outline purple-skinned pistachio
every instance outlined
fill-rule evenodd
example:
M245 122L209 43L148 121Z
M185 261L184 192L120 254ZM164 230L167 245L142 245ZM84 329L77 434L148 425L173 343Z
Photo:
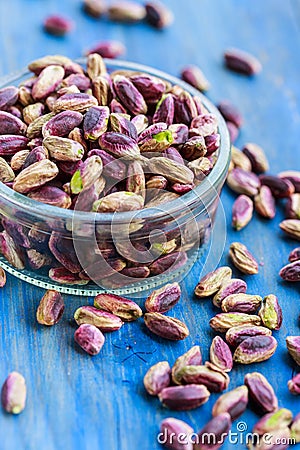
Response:
M232 123L238 128L242 127L243 122L243 118L241 114L237 108L230 102L228 100L224 100L226 101L223 101L218 104L218 108L220 112L226 121L230 121Z
M182 165L184 165L184 161L181 155L178 150L174 147L169 147L163 151L162 156L166 157Z
M109 103L111 99L111 90L109 82L106 76L102 75L96 77L94 77L92 81L92 90L93 96L97 99L99 106L107 106Z
M218 332L223 333L227 332L231 328L236 327L240 325L257 326L261 324L261 320L259 316L251 314L235 312L230 313L220 313L213 317L209 322L211 328Z
M158 123L156 123L149 126L144 130L140 134L138 138L138 143L141 143L154 135L158 134L163 131L167 130L167 126L166 123L162 122Z
M243 194L247 195L251 197L257 195L261 184L259 179L254 173L248 172L242 169L238 168L234 168L234 169L230 171L227 177L227 183L230 188L235 192L239 194Z
M201 98L200 96L193 96L194 103L196 107L197 113L198 115L202 115L204 113L204 109Z
M7 112L11 114L17 118L21 120L23 119L23 112L19 106L13 106L15 105L11 106L10 106L5 109L6 111Z
M32 89L32 97L37 101L43 100L45 98L50 94L56 90L56 89L62 81L65 73L64 69L61 66L51 65L43 69L34 83Z
M94 302L94 306L99 309L106 311L119 317L124 321L129 322L137 319L142 316L142 311L140 307L133 301L117 295L111 294L100 294L95 297Z
M157 105L157 107L155 113L153 117L153 123L161 122L165 122L169 127L173 122L174 116L174 100L172 95L170 94L166 94Z
M268 186L262 185L259 190L258 194L254 196L254 203L256 212L262 216L268 219L272 219L275 217L276 213L276 209L275 200L272 193L270 188Z
M290 355L297 364L300 365L300 336L288 336L286 339L286 344L288 351Z
M269 164L266 156L265 153L261 147L256 144L252 143L248 143L243 146L242 152L248 157L251 162L252 167L252 171L256 173L261 173L265 172L269 170Z
M100 260L96 260L96 262L93 262L85 267L83 271L79 274L80 278L87 280L93 279L96 283L98 281L102 282L109 277L114 275L118 272L122 271L126 266L126 262L119 258L111 258L106 260L101 258Z
M102 160L100 156L94 155L87 158L73 175L70 182L70 186L72 194L77 194L86 189L90 188L102 174L103 166Z
M147 328L153 333L161 337L162 338L174 341L182 340L189 336L189 331L186 325L181 321L175 318L171 317L164 316L163 314L155 312L151 313L147 312L144 316L144 321Z
M81 112L82 113L86 112L90 107L94 106L98 106L97 99L91 95L83 93L65 94L57 99L54 103L53 108L55 113L57 113L68 110Z
M58 15L51 15L46 18L43 25L45 31L50 34L56 36L63 36L70 32L74 28L74 24L73 21L65 17Z
M173 145L182 144L184 144L188 139L188 126L184 124L173 124L168 127L169 131L171 131L173 138Z
M65 161L66 162L62 161L58 162L57 165L59 169L62 173L72 177L77 170L79 170L83 163L82 159L78 161L73 162Z
M110 104L110 109L111 113L114 113L127 114L127 111L121 103L115 99L113 99Z
M21 150L26 149L29 140L27 137L19 135L12 135L6 134L8 135L0 135L0 155L3 156L7 156L12 155Z
M42 253L34 249L29 249L26 251L27 255L27 260L29 265L33 270L37 270L43 267L50 266L53 264L53 259L50 255L46 253Z
M194 65L190 65L192 66L185 67L181 72L181 79L188 83L194 87L202 92L209 90L210 86L210 84L204 75L200 68Z
M131 159L138 158L140 154L139 148L136 142L131 138L120 133L110 132L106 132L100 136L99 141L101 148L107 151L117 158L122 157Z
M0 288L4 287L6 283L6 273L2 267L0 267Z
M126 166L124 162L115 158L104 150L96 149L92 150L88 153L88 157L95 155L99 155L102 160L103 166L103 173L106 177L111 178L118 180L124 180L126 173Z
M137 131L138 135L144 131L149 125L149 122L148 117L142 114L138 114L131 119L132 124L134 125Z
M162 176L153 176L149 178L146 183L146 187L147 191L148 191L155 190L153 191L160 190L164 190L166 187L168 182L166 178Z
M193 444L190 438L194 433L194 429L181 420L174 418L165 418L161 423L160 428L160 432L159 436L161 436L163 443L165 447L171 450L193 450Z
M27 137L32 140L32 139L37 138L42 138L42 131L44 124L48 122L53 116L54 118L54 113L50 112L52 113L44 114L39 116L34 120L30 123L27 129Z
M203 136L205 139L205 137L216 133L218 125L217 117L213 114L209 113L208 114L204 114L198 115L192 120L190 129L195 131L195 133L199 136Z
M48 159L48 151L42 146L38 146L31 150L27 156L22 166L22 170L25 169L31 165L35 163L43 160Z
M220 135L217 133L207 136L205 136L205 140L206 150L207 150L206 155L209 156L213 154L219 148L220 144Z
M142 95L132 82L124 76L120 75L116 75L113 80L113 88L122 104L133 114L147 114L147 106L144 99Z
M185 353L176 359L174 366L172 368L172 380L174 384L180 384L181 380L178 376L182 368L191 365L195 366L203 364L202 363L202 356L200 346L196 345L189 350Z
M260 72L262 68L261 64L258 59L249 53L235 48L228 48L224 53L224 60L226 65L229 69L249 76L254 75Z
M146 391L151 395L155 396L159 394L162 390L170 385L170 378L171 370L168 361L163 361L154 365L149 369L145 375L143 380Z
M194 450L218 450L223 444L231 428L232 424L231 418L228 413L224 413L212 418L198 433L196 442L194 445Z
M28 237L28 228L22 225L16 221L7 218L3 218L1 223L3 228L13 239L16 245L19 245L25 248L29 248L31 247L31 243L29 238Z
M286 208L286 217L290 219L300 219L300 194L298 193L294 193L288 198Z
M88 212L92 211L93 205L99 198L100 194L104 191L106 183L105 178L101 177L94 181L94 182L90 187L83 190L77 196L74 206L74 210L84 211L88 211Z
M298 260L284 266L280 271L279 274L283 280L295 282L300 281L300 260Z
M223 282L229 280L232 274L232 270L228 266L224 266L219 268L212 272L210 272L201 279L197 285L195 289L195 295L200 298L204 297L205 298L210 296L216 293L220 288Z
M159 399L164 406L173 410L182 411L189 410L197 408L207 402L210 396L210 393L204 385L190 384L185 386L173 386L164 388L158 395Z
M141 266L139 267L125 267L120 273L127 277L129 277L137 280L143 278L147 278L150 274L150 269L146 266Z
M88 50L87 54L92 54L96 53L105 58L113 59L123 55L126 51L124 44L118 41L115 41L112 40L108 41L103 41L99 42L92 47L92 48Z
M35 60L30 63L29 63L28 67L29 71L33 72L35 75L39 75L42 70L46 67L50 65L59 65L63 67L65 67L72 64L73 62L71 59L65 56L61 55L47 55L43 57ZM26 84L30 87L32 87L33 82L31 77ZM82 74L83 70L81 67L81 72Z
M226 340L231 347L236 347L243 341L249 337L258 336L272 336L272 331L262 326L255 325L251 324L247 324L245 325L240 325L232 327L226 332Z
M248 196L241 194L235 201L232 208L232 225L236 230L240 230L246 226L251 220L253 215L253 202Z
M52 231L49 241L49 247L51 251L54 256L66 269L72 273L78 273L82 270L78 260L73 244L72 240L70 238L61 236L59 233Z
M44 138L48 136L58 136L63 137L68 136L71 131L76 127L77 127L82 123L83 119L83 115L76 111L64 111L52 117L48 122L43 125L42 132Z
M88 77L83 74L72 74L62 80L61 87L65 87L76 86L79 90L84 92L91 88L91 81Z
M19 93L19 89L17 87L13 86L8 86L1 89L0 90L0 110L3 110L10 106L13 106L17 102Z
M145 73L141 73L143 74L131 75L130 80L142 95L144 99L147 103L157 103L162 97L166 89L166 85L162 80L158 78Z
M165 130L153 135L152 136L141 141L139 141L139 147L141 152L161 152L171 146L173 142L173 138L172 133L170 130Z
M300 247L298 247L294 249L290 252L288 260L291 262L294 262L300 260Z
M233 123L229 121L226 121L226 125L228 130L229 135L231 144L234 144L237 139L239 135L239 128Z
M36 316L38 323L49 326L51 326L59 322L63 314L64 310L64 302L62 297L60 293L54 290L47 290L41 300L37 309Z
M220 414L225 413L229 413L233 422L235 420L243 414L247 407L248 403L248 388L244 385L236 388L220 396L216 402L213 407L212 412L213 417L217 417Z
M65 138L57 136L47 136L43 141L43 145L49 152L50 156L54 159L58 161L68 161L72 162L77 161L83 158L84 150L81 144L68 138Z
M83 123L84 137L86 140L90 140L94 141L98 139L102 134L106 132L108 124L109 116L109 108L106 106L95 106L90 108L85 115Z
M270 175L260 175L259 178L262 185L265 185L269 187L272 193L275 198L284 198L288 197L293 194L295 189L294 188L293 184L287 179L280 178L276 176Z
M11 372L5 381L2 387L1 394L1 400L3 408L7 413L16 414L20 414L24 410L26 402L26 383L24 377L20 373L16 372Z
M249 294L243 293L239 293L237 294L232 294L223 299L221 304L221 308L223 312L238 312L250 314L255 312L260 306L262 302L262 297L258 295Z
M186 184L174 183L171 187L172 190L176 193L182 195L186 193L191 191L195 187L194 183Z
M0 233L0 252L11 265L16 268L21 270L25 268L24 261L24 254L22 248L14 242L13 238L5 231Z
M174 123L181 123L185 124L189 126L193 120L197 115L197 110L193 99L191 95L186 91L182 91L178 96L174 96Z
M213 167L213 164L209 158L204 157L200 157L198 158L193 160L187 164L187 167L192 170L194 174L196 179L201 180L203 179L209 174Z
M190 365L182 367L178 372L176 378L178 384L197 384L206 386L210 392L220 392L227 389L230 380L228 375L224 372L218 370L214 370L206 364L207 365Z
M274 392L273 388L267 380L261 373L257 372L253 372L246 375L244 380L245 384L248 388L249 396L253 403L257 412L270 413L276 411L278 408L278 400Z
M291 380L288 381L288 388L291 393L295 395L300 395L300 373L296 374Z
M250 364L256 362L261 362L266 360L270 358L275 352L278 344L275 338L271 336L254 336L248 338L241 342L241 343L236 349L233 356L233 360L238 363L243 364Z
M258 263L254 257L247 248L246 246L238 242L235 242L230 245L229 256L231 260L235 267L241 271L241 272L249 275L258 273Z
M206 154L206 148L205 141L203 136L195 136L190 138L182 145L181 150L182 157L190 161L196 159L200 158Z
M156 0L157 1L150 1L146 2L145 6L146 10L146 21L156 28L159 29L163 29L170 26L174 20L174 16L171 10L164 5L160 2Z
M128 1L116 1L110 5L107 12L109 19L113 21L120 22L131 23L138 22L144 19L146 15L146 11L144 6L134 2Z
M262 323L264 326L272 330L279 330L281 327L283 318L282 311L276 296L272 294L265 297L264 298L260 309L258 315L261 317Z
M54 267L56 268L51 268L49 271L49 278L61 284L80 285L86 285L89 281L90 280L83 279L78 276L78 274L74 274L69 271L64 267Z
M226 372L230 372L232 370L233 362L231 351L227 344L220 336L216 336L213 340L210 349L210 360L212 364L222 371Z
M279 224L279 225L282 231L284 231L287 235L296 240L300 240L300 220L298 219L287 219L283 221Z
M145 307L148 312L153 312L164 313L168 311L174 307L178 302L180 298L181 294L181 290L179 284L176 282L171 284L168 284L159 289L153 291L147 298L145 302Z
M89 324L81 324L74 334L74 339L79 346L85 351L92 356L98 354L102 348L105 342L105 338L102 333L98 328L93 325Z
M117 316L106 311L99 310L99 309L92 306L82 306L75 311L74 316L75 321L78 325L85 324L89 324L95 326L103 332L110 332L119 330L123 326L123 321Z
M279 173L277 176L282 179L285 179L291 182L293 185L296 193L299 193L300 191L300 172L298 171L292 170L288 171L290 170L286 171L284 171Z
M69 195L62 190L56 187L52 186L43 186L39 189L28 193L28 197L39 202L45 203L54 206L67 209L71 207L71 199Z
M26 133L27 127L25 123L21 120L15 116L9 113L4 111L0 111L0 135L25 135Z
M124 134L128 136L136 141L138 140L138 135L137 130L134 124L130 120L130 116L126 117L125 116L121 114L114 113L110 114L110 121L111 131L120 133Z
M285 408L281 408L276 411L266 414L254 425L253 429L253 433L257 433L260 437L261 436L267 433L275 432L276 430L283 429L289 426L292 422L293 416L291 411Z
M99 54L95 53L89 53L87 57L87 72L88 76L92 81L98 78L98 77L102 77L106 79L107 80L109 85L110 85L110 80L107 75L107 70L106 65L103 59ZM105 89L106 90L106 88L104 85ZM106 92L105 93L104 95L106 95Z
M234 294L245 293L247 289L247 285L245 281L240 279L228 279L230 280L226 280L221 284L220 288L213 298L213 304L217 307L221 307L222 301L227 297L230 295Z

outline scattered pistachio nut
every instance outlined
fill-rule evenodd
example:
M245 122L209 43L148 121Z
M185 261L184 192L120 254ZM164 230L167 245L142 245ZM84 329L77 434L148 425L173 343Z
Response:
M165 339L174 340L183 340L189 335L189 331L186 325L181 321L175 318L165 316L162 314L154 312L144 314L145 324L150 331L155 334Z
M157 290L154 290L146 300L145 305L146 310L149 312L165 313L174 307L178 302L180 298L181 294L181 290L179 284L176 282L171 284L168 284Z
M100 309L90 306L82 306L75 311L74 316L75 320L78 325L85 324L90 324L95 326L103 332L110 332L118 330L122 327L123 323L121 319L115 315L110 313L106 311L98 310Z
M127 322L136 320L143 315L142 311L140 307L133 301L117 295L113 294L106 293L97 295L94 300L94 306L99 309L110 313L114 315Z
M263 325L268 328L272 330L279 330L281 327L283 318L282 314L282 310L279 304L278 300L276 296L271 294L263 298L262 305L258 313L261 318Z
M156 364L149 369L144 377L144 385L147 392L151 395L155 396L159 394L162 390L170 385L170 378L171 370L168 361L163 361Z
M247 386L242 385L226 393L221 395L217 400L213 407L212 414L215 417L223 413L229 413L232 421L236 420L237 418L241 416L246 409L248 404L248 390Z
M102 348L105 342L105 338L101 331L95 326L87 323L82 323L79 327L74 334L74 338L78 345L85 351L92 356L98 354Z
M41 300L37 309L36 316L38 323L49 326L51 326L59 322L63 314L64 310L64 302L62 297L60 293L54 290L47 290Z
M259 316L250 314L235 312L230 313L222 313L218 314L211 319L209 323L212 329L218 332L225 333L231 328L243 325L254 326L258 326L261 324L261 320Z
M225 266L219 268L214 271L209 273L202 278L197 285L195 289L195 295L200 298L204 297L208 297L216 293L221 287L223 282L230 280L232 274L232 270L229 267Z
M260 373L256 372L246 374L244 382L247 387L248 387L249 395L256 408L257 412L270 413L275 412L278 408L278 400L271 385L265 377Z
M164 406L170 409L181 411L189 410L194 409L202 405L207 402L210 396L210 393L207 388L203 385L193 384L182 386L173 386L164 388L158 395L159 399Z
M278 344L275 338L270 336L257 335L257 336L250 337L242 341L240 345L236 349L233 356L233 360L238 363L243 364L250 364L256 362L261 362L266 360L270 358L275 352Z
M172 368L172 380L174 384L180 384L181 380L177 377L183 367L191 365L201 365L202 363L202 356L200 346L196 345L189 350L185 353L176 359L176 360L173 367Z
M300 336L288 336L286 339L286 345L289 353L295 362L299 365L300 365Z
M12 414L20 414L24 410L26 402L26 383L24 377L19 373L15 371L9 374L2 387L1 395L2 405L5 411Z
M230 245L229 255L231 260L236 268L240 270L241 272L249 275L258 273L258 264L254 257L249 251L246 246L238 242L235 242Z

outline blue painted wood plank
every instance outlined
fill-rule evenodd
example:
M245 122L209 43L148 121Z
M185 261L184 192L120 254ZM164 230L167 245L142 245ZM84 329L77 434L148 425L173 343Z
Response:
M176 76L184 64L195 63L201 66L213 86L208 96L215 102L226 97L237 104L245 117L245 123L237 144L251 141L261 144L268 154L273 172L291 168L300 168L299 145L300 92L299 77L300 57L299 50L299 2L274 0L243 2L239 0L165 1L174 11L177 20L170 29L160 33L144 24L129 26L94 20L81 14L80 1L36 0L0 0L0 75L20 69L33 59L48 53L63 53L75 58L100 39L121 39L128 48L127 59L158 67ZM178 413L163 409L157 400L146 395L142 383L143 375L150 366L160 360L167 360L172 364L179 355L196 343L200 344L206 359L213 334L207 323L216 312L209 302L195 300L192 293L202 267L198 263L184 281L182 302L174 309L174 315L189 324L191 336L182 343L166 342L149 335L141 322L127 325L109 336L100 356L91 359L73 344L74 328L70 320L76 308L89 300L68 296L66 300L66 311L62 323L50 329L41 328L35 321L35 310L44 291L18 281L9 276L7 285L0 293L0 384L11 370L18 370L26 376L28 387L28 402L26 411L18 417L11 417L0 411L1 449L42 450L73 450L108 449L113 450L160 449L156 437L160 421L167 416L182 417L198 431L211 416L211 408L217 396L213 395L206 405L192 412ZM299 399L288 392L286 382L298 370L287 355L284 340L288 334L299 334L299 287L279 281L278 272L296 242L283 237L277 226L283 216L283 207L279 206L276 218L270 223L257 218L245 229L238 233L231 231L230 212L234 197L226 187L222 195L222 202L228 223L225 250L221 263L226 263L229 243L236 240L246 243L262 264L258 276L246 277L251 292L265 295L272 292L278 295L284 311L284 325L275 335L280 342L276 355L267 362L249 367L236 367L231 374L231 387L239 385L248 371L258 370L266 375L278 394L280 405L291 408L294 413L299 412ZM264 67L262 74L251 80L223 69L222 52L228 46L236 46L252 52L260 58ZM64 39L46 36L40 28L45 15L56 12L72 17L76 23L76 30ZM250 410L241 417L250 430L258 417ZM246 446L227 443L225 449L240 449Z

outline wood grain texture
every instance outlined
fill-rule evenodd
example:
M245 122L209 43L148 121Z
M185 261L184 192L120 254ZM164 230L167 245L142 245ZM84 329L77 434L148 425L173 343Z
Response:
M299 144L300 115L299 98L300 37L299 32L300 2L275 0L205 0L165 1L174 11L177 20L169 30L159 32L143 24L125 26L91 19L82 14L79 0L0 0L0 76L19 69L33 59L48 53L62 53L75 58L100 39L121 39L128 48L127 59L151 65L176 75L182 66L192 63L199 64L213 85L208 96L215 102L227 98L238 105L246 120L237 144L252 141L262 145L268 154L273 172L291 168L300 169ZM70 296L66 298L66 310L62 322L50 329L39 326L35 320L35 310L44 291L9 277L6 287L0 291L0 384L11 370L18 370L27 378L28 400L26 410L18 417L11 417L0 411L1 450L138 450L155 450L160 448L156 438L160 421L165 417L172 416L186 420L198 431L210 417L216 394L203 407L188 413L174 413L162 408L157 399L146 396L142 383L143 375L151 365L161 360L172 362L193 344L200 344L206 359L213 334L207 323L215 312L209 301L196 301L192 293L201 269L199 262L184 281L182 301L174 310L174 315L188 324L191 331L190 337L181 343L167 342L149 335L141 322L126 325L118 332L110 334L100 355L91 359L73 344L74 326L70 320L76 308L89 300ZM280 340L276 355L267 362L249 367L236 367L231 374L231 387L242 384L245 373L257 370L266 375L278 394L280 406L290 407L295 414L300 411L299 398L292 396L287 389L287 380L298 371L286 353L285 336L299 333L299 286L280 282L278 273L296 242L283 237L278 227L284 211L279 206L276 218L270 223L256 218L246 229L238 233L232 231L230 224L231 207L234 196L225 188L221 198L228 222L226 247L221 263L226 263L229 243L236 240L246 243L261 263L258 276L246 277L250 292L263 294L276 293L283 307L284 321L282 329L274 334ZM251 79L226 71L222 64L222 52L228 46L236 46L255 53L263 63L264 70L258 77ZM76 24L76 30L64 39L49 37L42 32L41 24L46 15L56 12L72 17ZM242 417L250 430L258 417L250 409ZM226 443L223 449L243 449L246 445Z

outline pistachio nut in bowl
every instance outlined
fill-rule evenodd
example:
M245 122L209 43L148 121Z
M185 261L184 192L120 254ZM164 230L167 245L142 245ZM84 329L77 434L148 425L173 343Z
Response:
M0 265L18 278L42 287L72 294L93 295L108 290L118 294L131 294L145 291L184 276L196 260L202 256L213 226L221 189L226 178L230 157L230 141L225 123L214 106L198 91L176 78L152 68L129 62L106 60L93 53L86 59L75 62L64 56L47 56L29 64L28 69L5 78L0 87L0 212L1 219L0 242Z

